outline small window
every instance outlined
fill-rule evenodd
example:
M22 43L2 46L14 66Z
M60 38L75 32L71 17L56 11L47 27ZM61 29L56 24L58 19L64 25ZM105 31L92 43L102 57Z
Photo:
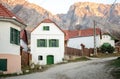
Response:
M48 31L49 31L49 26L43 26L43 30Z
M11 27L10 30L10 43L13 44L19 45L20 43L20 32L17 30Z
M37 39L37 47L47 47L47 40L45 39Z
M59 47L59 40L57 39L50 39L49 42L49 47Z
M0 71L7 71L7 59L0 59Z
M38 60L43 60L43 56L38 56Z

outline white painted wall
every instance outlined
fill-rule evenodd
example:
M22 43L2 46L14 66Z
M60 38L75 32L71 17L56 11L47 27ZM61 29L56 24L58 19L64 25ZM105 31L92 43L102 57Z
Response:
M27 52L28 51L28 47L26 43L21 39L20 40L20 44L23 48L24 49L22 50Z
M58 63L61 62L64 57L64 34L55 24L51 23L43 23L39 25L31 34L31 49L32 57L32 61L36 64L38 63L42 65L46 65L47 59L46 60L47 55L54 55L54 63ZM44 47L37 47L37 39L49 39L47 40L52 39L59 39L59 47L48 47L50 46ZM43 26L50 26L50 30L48 31L43 31ZM42 61L38 61L38 56L41 55L43 56L43 60Z
M109 43L110 44L114 47L115 47L115 41L111 39L111 36L107 35L102 35L102 38L100 44L101 45L105 43Z
M90 36L86 37L80 37L74 38L70 38L67 43L67 46L72 48L81 49L81 44L84 44L86 48L94 48L94 37L93 36ZM100 36L98 36L100 35L96 36L96 46L99 47L100 40Z
M94 48L94 36L89 36L87 37L80 37L74 38L70 38L67 43L67 46L72 48L81 49L81 44L84 44L86 48ZM111 38L109 35L102 35L102 39L101 40L99 35L97 35L96 38L96 46L99 47L104 43L109 43L114 47L115 47L115 43L113 39L112 41Z
M10 41L10 27L12 27L20 31L20 27L16 26L18 25L12 24L14 23L0 21L0 54L11 54L20 55L20 46L19 45L11 44Z

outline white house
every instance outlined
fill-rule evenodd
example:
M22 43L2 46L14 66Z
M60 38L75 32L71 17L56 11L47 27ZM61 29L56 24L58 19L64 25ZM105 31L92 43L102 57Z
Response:
M90 29L86 29L77 31L70 33L72 31L66 31L66 36L67 40L66 38L67 42L67 46L72 48L81 49L81 44L85 45L86 48L94 48L94 29L92 28L88 28ZM101 34L101 30L98 28L96 28L96 47L100 47L103 43L110 43L113 47L115 44L114 39L113 41L109 35L103 35Z
M115 41L111 36L109 33L103 33L102 35L102 39L100 41L100 46L105 43L109 43L110 44L114 47L115 47Z
M1 4L0 5L0 45L1 43L0 48L0 71L3 71L4 74L13 73L21 72L21 63L20 48L20 38L19 40L20 36L19 38L20 35L21 27L25 27L26 25L18 18L11 12Z
M42 21L31 33L31 46L32 62L34 62L36 64L44 65L49 64L53 64L57 63L62 62L62 60L64 57L64 32L58 27L56 23L55 23L49 19L46 19Z

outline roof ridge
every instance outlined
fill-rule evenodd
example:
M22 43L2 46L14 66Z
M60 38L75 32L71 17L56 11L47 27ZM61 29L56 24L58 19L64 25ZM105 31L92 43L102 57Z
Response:
M22 21L23 20L18 17L11 11L7 8L1 3L0 2L0 7L3 12L2 16L8 18L14 18L15 16L15 19L24 24L26 24ZM2 13L2 12L1 11L1 13Z

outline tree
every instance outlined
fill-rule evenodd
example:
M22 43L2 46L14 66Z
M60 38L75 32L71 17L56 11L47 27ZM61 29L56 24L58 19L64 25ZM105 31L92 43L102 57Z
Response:
M111 46L112 45L108 43L104 43L100 48L101 52L104 53L108 53L106 52L111 53L113 53L115 49L113 48L115 47Z

